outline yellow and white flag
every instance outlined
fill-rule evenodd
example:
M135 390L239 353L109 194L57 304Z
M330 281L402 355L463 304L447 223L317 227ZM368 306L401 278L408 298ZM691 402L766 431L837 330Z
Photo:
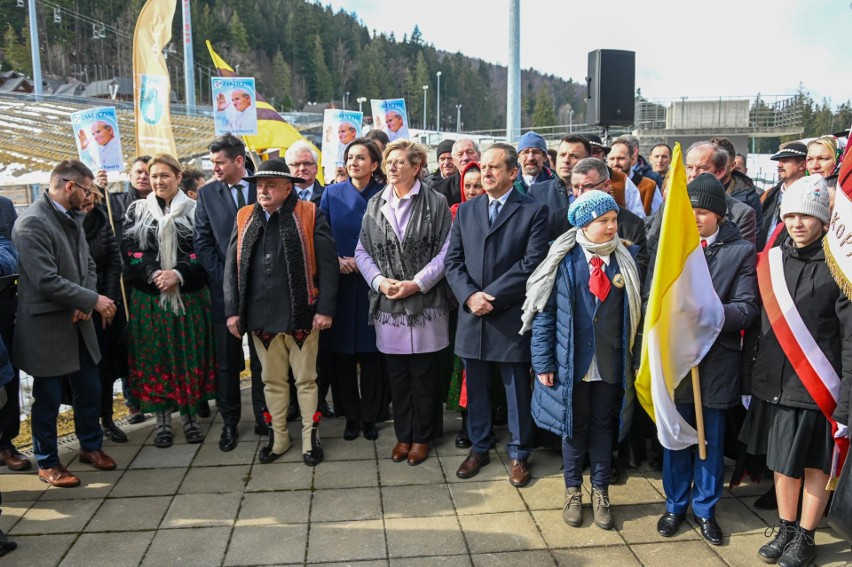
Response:
M674 391L683 379L689 379L690 370L702 360L720 332L724 321L723 307L713 287L689 198L680 145L675 145L670 170L658 248L644 327L640 369L635 383L637 398L642 406L656 423L660 443L669 450L683 449L698 443L697 432L679 414L673 400Z

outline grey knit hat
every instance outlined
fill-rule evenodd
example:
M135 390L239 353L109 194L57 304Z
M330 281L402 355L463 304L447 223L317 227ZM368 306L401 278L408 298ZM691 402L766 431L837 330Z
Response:
M782 220L789 214L803 214L817 218L825 224L829 223L830 218L829 191L826 183L821 175L811 175L797 179L784 193L780 208L780 216Z
M726 194L725 189L721 182L713 175L708 173L703 173L699 175L688 184L687 189L692 208L700 208L708 210L724 218L727 212Z

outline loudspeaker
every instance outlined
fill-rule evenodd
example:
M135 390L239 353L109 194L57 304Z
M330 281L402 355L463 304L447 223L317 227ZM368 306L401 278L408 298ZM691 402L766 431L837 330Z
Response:
M591 125L612 126L623 126L632 125L634 118L635 62L635 52L629 51L601 49L588 53L587 100L587 123Z

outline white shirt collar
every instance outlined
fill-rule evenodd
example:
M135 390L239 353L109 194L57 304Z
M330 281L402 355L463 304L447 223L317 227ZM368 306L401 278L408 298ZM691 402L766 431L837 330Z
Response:
M718 226L715 232L715 233L703 239L707 241L707 246L709 246L713 244L717 241L720 230Z
M501 198L494 199L489 195L488 194L489 204L489 208L491 204L495 200L500 202L501 210L504 205L505 205L508 198L513 189L510 189L510 190L500 197Z
M590 252L584 248L581 247L585 256L587 264L591 265L591 258L596 255ZM598 255L602 260L605 266L609 266L611 255L607 254L603 255L599 254Z

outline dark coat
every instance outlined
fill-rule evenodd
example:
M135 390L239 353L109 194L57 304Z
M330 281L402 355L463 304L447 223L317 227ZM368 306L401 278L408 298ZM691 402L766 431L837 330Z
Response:
M760 199L753 182L748 176L738 171L734 170L726 189L729 195L735 199L751 207L755 212L756 233L755 238L756 249L759 251L763 249L767 236L758 228L763 226L763 211Z
M780 202L779 198L783 184L783 180L763 193L760 197L762 212L762 219L758 229L761 233L762 238L764 243L769 238L771 230L769 229L774 228L773 223L777 224L780 220L779 216L780 212Z
M8 276L18 273L18 257L17 252L12 242L0 233L0 276ZM3 338L0 335L0 387L11 381L15 375L15 371L12 366L10 356ZM10 320L14 319L14 312L8 312L0 311L0 317L7 318Z
M4 236L7 240L11 240L12 228L17 218L17 214L13 202L6 197L0 195L0 236Z
M109 221L108 214L104 205L98 204L87 214L83 221L83 227L89 247L90 254L96 264L97 278L97 290L99 294L104 295L117 302L121 302L120 281L122 270L122 264L118 244Z
M213 181L200 188L196 202L195 217L194 247L200 263L208 274L212 309L213 322L224 323L226 319L224 304L223 288L225 260L237 214L237 208L228 185L219 181ZM256 184L249 184L247 205L256 203Z
M756 241L757 229L754 210L744 203L726 194L727 211L726 216L728 223L734 224L738 229L742 238L754 245ZM652 255L656 252L661 230L665 202L664 201L654 215L645 219L646 234L648 247Z
M554 240L568 229L563 226L567 223L567 210L574 198L570 188L566 186L562 179L556 176L552 179L531 185L527 194L543 203L547 205L549 213L550 240Z
M460 203L462 201L461 197L460 172L458 171L450 177L446 178L431 187L436 191L444 195L449 206Z
M536 178L532 185L550 180L557 176L546 166L544 166ZM514 182L514 188L523 194L527 193L530 187L526 183L520 170L519 170Z
M720 224L718 239L704 250L705 256L714 288L723 305L724 320L721 332L699 365L702 404L710 408L725 409L739 404L742 392L740 376L742 353L742 331L750 326L759 313L758 294L756 275L756 257L754 245L744 240L734 224L727 222ZM675 403L693 403L692 381L687 377L675 391ZM653 274L649 274L645 284L645 302L649 292Z
M130 186L128 192L116 193L109 193L109 204L115 230L115 234L119 235L123 234L123 226L127 211L131 204L137 200L145 198L134 188Z
M525 295L526 281L546 255L548 247L547 207L535 199L512 190L493 225L488 227L489 198L485 194L460 204L451 231L451 238L445 261L447 280L459 303L459 312L455 351L459 357L490 361L525 363L530 361L530 334L518 335L521 325L521 309ZM472 294L481 290L494 297L492 312L482 317L473 316L465 303Z
M74 310L91 314L98 300L96 267L90 255L80 220L72 220L55 208L47 191L41 198L28 207L18 219L13 229L13 241L19 253L19 268L18 303L13 350L14 365L33 376L42 377L62 376L80 370L79 339L81 336L94 363L101 359L92 319L72 323Z

